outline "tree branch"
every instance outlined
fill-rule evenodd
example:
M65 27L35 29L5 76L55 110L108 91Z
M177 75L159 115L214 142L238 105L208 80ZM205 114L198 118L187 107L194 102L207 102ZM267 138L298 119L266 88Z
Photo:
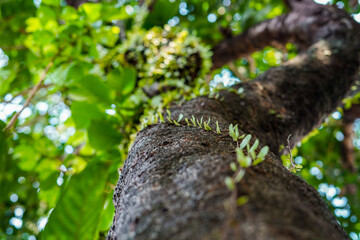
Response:
M29 88L19 92L12 97L12 99L5 101L7 100L0 100L0 103L4 103L7 104L12 102L16 97L20 96L24 96L29 93L32 89L33 88ZM54 84L46 84L48 85L43 85L39 88L48 88L52 86Z
M330 6L321 6L310 0L301 1L289 1L294 11L289 13L260 23L250 28L244 32L229 39L226 39L214 47L212 60L213 64L212 69L218 68L227 63L262 49L267 46L271 46L276 47L291 42L298 45L301 49L305 49L329 34L333 34L340 30L339 23L335 27L330 27L328 20L334 23L342 19L344 24L349 26L353 25L353 20L346 17L346 13ZM338 14L334 15L335 10Z
M274 22L268 20L264 25L260 24L248 31L244 36L255 36L254 41L247 40L245 44L250 44L257 47L266 45L257 42L266 38L265 42L272 42L264 36L272 36L275 32L284 38L274 35L275 39L292 39L297 42L301 42L307 45L315 43L309 50L279 67L270 69L255 80L237 85L235 88L243 88L245 96L241 97L232 92L224 91L219 94L225 99L221 102L226 110L233 114L233 121L237 121L245 130L253 133L261 139L267 139L267 144L277 153L280 145L286 145L289 134L293 134L291 140L292 146L319 124L338 106L342 98L347 94L354 83L359 66L360 38L360 25L344 12L333 6L316 5L311 11L314 16L306 14L306 18L299 13L294 12L277 18ZM280 25L280 18L285 22ZM312 34L311 37L304 37L308 34ZM260 30L266 32L261 35ZM252 119L244 122L243 119ZM232 59L233 55L227 59ZM321 99L320 103L317 99Z
M15 124L19 116L22 112L29 104L34 97L35 95L41 87L44 80L48 72L52 66L53 65L53 61L51 61L46 67L43 72L38 83L31 89L29 96L26 101L21 110L19 111L14 115L13 116L8 124L4 129L3 131L10 131Z

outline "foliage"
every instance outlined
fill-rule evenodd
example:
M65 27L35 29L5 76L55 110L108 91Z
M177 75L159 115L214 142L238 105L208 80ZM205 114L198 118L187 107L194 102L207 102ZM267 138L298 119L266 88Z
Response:
M110 226L113 217L112 190L118 178L118 174L136 132L149 123L164 121L161 111L174 101L181 102L199 95L205 95L240 81L250 80L270 67L275 66L296 55L296 48L290 44L284 49L267 48L213 72L207 77L210 66L211 48L224 38L242 31L260 21L284 13L285 9L280 0L210 1L191 0L185 1L169 0L146 1L142 6L139 1L120 1L113 0L85 3L77 9L66 5L65 0L0 0L0 206L0 239L52 239L60 231L63 239L81 239L76 233L85 238L103 238ZM313 185L318 188L348 232L359 233L360 227L356 220L360 218L359 190L353 195L344 193L348 202L344 207L339 207L338 191L348 184L360 181L357 177L342 170L339 161L339 142L334 137L339 130L339 121L332 121L321 129L317 135L301 145L298 149L297 164L301 156L304 169L299 174ZM171 119L176 126L181 121L220 134L225 131L218 126L211 128L207 119L180 119ZM40 88L22 112L13 129L3 131L13 115L22 108L31 95L31 89L39 83ZM352 9L347 2L336 1L349 12L357 14L360 9ZM332 186L337 193L330 196L323 186ZM313 172L315 166L321 172L322 178ZM243 204L247 199L241 196L237 202ZM87 215L85 209L93 209L91 216ZM337 212L348 209L349 215ZM49 71L45 70L49 63L53 63ZM85 228L91 231L82 234Z

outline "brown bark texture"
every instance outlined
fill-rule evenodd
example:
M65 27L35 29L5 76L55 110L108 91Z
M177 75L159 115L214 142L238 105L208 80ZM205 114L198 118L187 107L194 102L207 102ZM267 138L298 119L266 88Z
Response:
M288 1L292 12L258 24L242 34L226 40L214 50L214 66L218 67L227 62L271 44L275 41L282 44L290 41L301 45L304 50L300 55L281 66L269 70L255 80L235 85L234 89L244 88L243 93L239 94L235 91L221 91L218 98L200 97L170 109L174 120L181 114L189 118L193 115L197 118L211 119L210 127L215 129L215 121L219 122L222 134L193 127L188 127L183 120L180 127L167 123L152 125L139 132L126 161L114 194L115 214L113 225L106 238L111 239L270 239L278 240L299 239L349 239L315 189L298 177L289 172L281 163L278 150L281 145L287 145L287 137L292 134L291 145L295 144L321 122L340 102L352 85L359 67L360 37L360 26L344 12L332 6L321 6L309 1ZM244 178L236 187L237 196L248 196L249 200L246 204L233 208L225 207L232 194L224 184L225 177L234 174L228 165L236 160L236 144L228 135L227 128L231 124L238 124L242 133L250 133L264 145L270 146L271 152L261 164L248 168Z

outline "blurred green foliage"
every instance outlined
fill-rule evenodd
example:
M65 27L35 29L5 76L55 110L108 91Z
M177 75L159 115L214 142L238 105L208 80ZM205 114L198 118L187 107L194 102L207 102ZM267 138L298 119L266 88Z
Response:
M64 0L1 0L0 5L0 199L0 239L103 239L111 224L113 215L112 193L128 151L137 131L151 122L153 116L174 101L181 102L199 95L206 95L222 87L254 78L272 66L277 66L296 55L296 47L290 44L283 49L268 48L209 73L211 65L211 48L224 38L241 32L260 21L280 15L286 11L280 0L207 1L193 0L184 1L174 0L141 1L129 0L107 0L100 3L90 2L83 4L77 9L67 5ZM359 190L354 193L340 193L347 185L360 183L359 176L342 170L340 159L340 141L335 137L341 130L341 119L331 119L312 137L302 143L297 149L296 161L305 168L298 174L318 189L343 226L354 240L359 238L360 226L357 222L360 217ZM40 90L20 115L13 131L9 132L2 131L13 115L21 109L29 95L30 89L40 81L45 68L51 61L53 65L46 76ZM358 14L360 8L350 7L348 1L336 1L339 7L344 7L349 13ZM348 99L346 104L350 106L354 99ZM158 94L151 94L155 86ZM358 133L354 141L359 139Z

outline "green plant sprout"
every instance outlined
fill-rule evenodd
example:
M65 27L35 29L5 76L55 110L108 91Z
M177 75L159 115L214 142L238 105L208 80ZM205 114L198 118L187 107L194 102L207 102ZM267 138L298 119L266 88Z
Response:
M251 146L252 134L244 134L240 135L238 125L229 124L229 135L236 143L237 147L235 148L236 156L236 162L230 162L230 168L235 173L231 176L227 176L224 181L227 188L233 192L232 195L237 197L236 189L236 185L242 180L245 175L247 168L257 165L264 161L269 151L269 146L263 146L257 154L256 151L259 147L260 142L257 138ZM186 125L190 127L195 127L203 129L207 131L212 131L218 134L222 134L220 128L218 121L215 122L216 126L216 131L212 130L210 126L211 119L209 117L207 121L204 121L202 116L200 119L196 119L193 114L190 119L185 118ZM180 114L177 120L172 119L172 116L170 110L166 110L167 114L167 120L168 122L177 126L181 126L180 122L184 118L184 114ZM150 117L150 120L146 119L145 118L146 124L151 124L156 123L158 120L162 123L166 122L161 112L159 110L156 116ZM242 196L236 199L236 204L239 206L245 204L248 200L248 196ZM287 141L289 142L290 135Z

